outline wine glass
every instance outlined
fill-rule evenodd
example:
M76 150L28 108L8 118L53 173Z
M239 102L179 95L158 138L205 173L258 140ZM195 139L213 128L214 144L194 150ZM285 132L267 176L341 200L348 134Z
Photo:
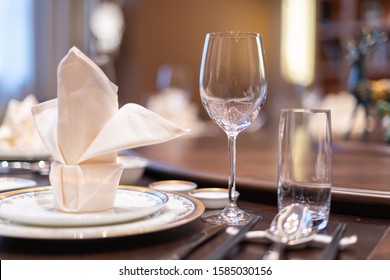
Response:
M252 123L257 116L266 99L267 85L267 79L263 45L261 35L257 33L243 32L223 32L221 33L208 33L205 39L200 71L200 94L203 105L212 120L224 130L228 138L229 179L228 184L229 200L227 205L222 211L218 210L207 212L202 216L202 220L216 224L245 225L253 219L254 214L240 209L236 203L237 198L236 187L236 138L238 134Z

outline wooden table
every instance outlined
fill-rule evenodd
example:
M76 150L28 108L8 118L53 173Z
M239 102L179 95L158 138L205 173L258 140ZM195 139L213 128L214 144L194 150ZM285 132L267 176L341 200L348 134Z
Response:
M349 142L335 139L333 143L332 170L332 211L336 212L362 215L376 217L390 218L390 145L379 143L366 143L353 141ZM207 185L226 187L228 174L227 139L222 133L219 137L183 138L155 146L137 149L136 152L152 160L150 166L150 170L154 170L159 176L166 175L169 179L173 176L197 181ZM250 198L260 202L276 204L277 158L277 132L270 128L261 130L255 133L243 133L238 136L237 145L237 185L239 191L249 192ZM255 199L251 192L259 194ZM356 205L362 206L357 208Z
M345 236L356 234L358 238L357 243L339 252L338 259L383 259L390 260L390 147L382 145L352 142L334 141L332 209L328 226L322 233L331 235L338 223L344 222L348 224ZM212 226L199 219L176 228L153 233L95 240L41 240L0 237L0 259L157 259L173 249L187 242L192 235L200 230ZM214 186L225 187L227 179L227 142L224 134L217 137L183 138L166 143L137 149L131 151L150 159L150 164L143 178L137 185L145 186L152 181L168 179L187 179L197 182L200 188ZM263 219L255 226L254 230L266 230L277 212L276 201L276 187L277 165L276 135L264 129L255 133L239 135L237 150L238 154L237 163L238 180L237 189L241 194L239 198L239 207L259 213ZM264 243L242 242L226 259L260 259L270 245ZM300 250L286 250L286 259L317 259L321 252L321 248L311 247ZM224 233L211 240L187 257L190 259L201 259L226 238ZM24 174L20 177L35 179L41 185L49 184L47 176Z

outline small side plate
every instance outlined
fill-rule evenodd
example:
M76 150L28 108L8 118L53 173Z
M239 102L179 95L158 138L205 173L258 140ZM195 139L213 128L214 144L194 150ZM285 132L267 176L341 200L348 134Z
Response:
M229 196L228 189L218 188L199 188L201 189L194 190L189 192L189 195L202 201L206 208L211 209L218 209L223 208L227 205ZM240 195L237 191L235 193L237 198Z
M187 193L197 188L197 184L193 182L188 181L176 180L166 180L164 181L160 181L154 182L150 184L149 185L150 188L156 191L171 192L176 192Z

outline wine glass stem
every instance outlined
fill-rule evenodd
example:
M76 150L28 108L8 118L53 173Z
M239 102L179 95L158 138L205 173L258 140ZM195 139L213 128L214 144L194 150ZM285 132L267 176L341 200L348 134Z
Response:
M236 207L236 198L235 194L236 188L236 143L237 133L229 133L228 136L228 146L229 168L229 177L228 181L229 203L228 207Z

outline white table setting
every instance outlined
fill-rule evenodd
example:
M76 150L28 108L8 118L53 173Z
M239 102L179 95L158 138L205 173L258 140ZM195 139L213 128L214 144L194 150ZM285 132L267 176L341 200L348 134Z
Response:
M57 98L34 105L30 102L34 123L41 140L51 159L51 164L49 174L50 186L38 186L30 185L0 193L0 236L36 239L95 239L142 234L175 227L189 222L199 217L204 212L204 205L198 200L185 194L177 193L166 193L139 186L123 185L124 182L134 181L140 177L147 163L138 157L138 162L128 162L130 157L118 156L119 152L142 146L157 144L168 141L187 134L190 130L181 128L157 114L137 104L130 103L118 108L117 86L111 82L97 65L77 48L73 46L59 64L57 73L58 83ZM137 173L121 180L123 171L127 167L131 169L133 165L137 167Z

